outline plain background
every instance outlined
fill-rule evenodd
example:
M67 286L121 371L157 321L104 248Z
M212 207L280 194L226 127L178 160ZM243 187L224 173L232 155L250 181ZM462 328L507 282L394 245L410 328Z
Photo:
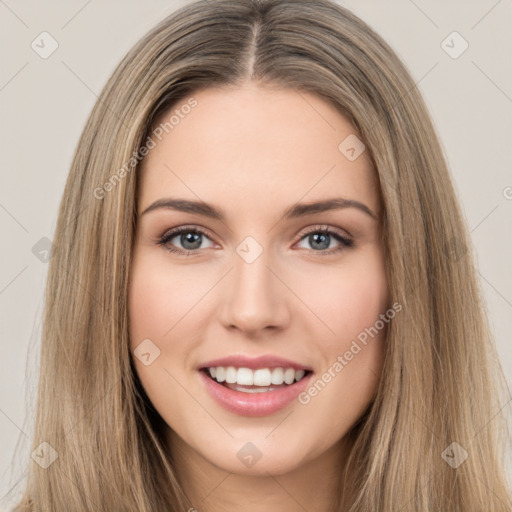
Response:
M59 204L75 146L94 101L119 61L134 43L156 23L188 1L156 0L144 1L54 0L50 1L0 0L0 97L2 162L0 196L1 255L0 278L1 344L0 367L0 509L8 511L24 485L25 464L30 454L33 406L37 380L43 294L47 265L31 251L42 237L53 238ZM440 137L473 241L479 275L499 353L511 389L512 380L512 277L509 266L512 259L512 106L511 31L512 7L510 0L447 1L407 0L351 0L338 2L351 9L385 38L407 65L429 107ZM30 46L46 30L60 45L48 59L42 59ZM443 41L456 30L470 46L457 58L450 57L441 46ZM463 41L452 36L445 43L459 50ZM511 402L502 405L510 418Z

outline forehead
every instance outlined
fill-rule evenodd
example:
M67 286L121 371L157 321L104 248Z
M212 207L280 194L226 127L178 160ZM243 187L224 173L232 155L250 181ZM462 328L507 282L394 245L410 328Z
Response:
M159 137L151 136L156 144L142 162L139 195L140 209L154 200L167 195L178 195L210 202L222 201L228 204L238 204L241 200L266 208L264 197L272 197L274 203L277 191L287 204L291 201L324 199L326 195L345 195L354 199L363 199L378 211L378 196L375 186L375 177L365 150L355 160L347 158L346 146L358 145L357 133L352 124L330 104L316 95L293 89L263 88L254 84L242 87L210 88L196 93L180 102L158 119L153 128L160 126Z

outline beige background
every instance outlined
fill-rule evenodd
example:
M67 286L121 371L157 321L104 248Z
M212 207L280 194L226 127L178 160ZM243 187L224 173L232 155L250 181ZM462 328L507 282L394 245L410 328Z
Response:
M0 0L0 95L2 162L0 190L0 217L2 264L0 268L0 510L10 510L10 504L24 485L24 458L29 456L29 439L32 434L31 417L36 386L43 290L47 265L33 254L32 248L43 237L53 238L58 207L73 152L86 119L102 87L125 52L156 23L185 2L168 0L135 1L65 0L56 1ZM512 390L512 274L509 269L512 258L512 138L511 0L448 1L433 0L351 0L341 2L365 20L387 40L407 64L430 108L444 147L471 234L478 263L477 267L502 363ZM468 49L455 60L446 53L440 43L455 30L469 43ZM30 45L44 30L58 42L58 49L46 59L41 58ZM454 40L452 51L459 50L461 41ZM509 401L504 407L510 417L511 406ZM14 460L14 448L18 442L19 450Z

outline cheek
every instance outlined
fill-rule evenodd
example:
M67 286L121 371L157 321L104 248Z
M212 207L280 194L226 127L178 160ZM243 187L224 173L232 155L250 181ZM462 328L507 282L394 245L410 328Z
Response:
M324 294L316 293L314 297L318 310L322 312L322 319L332 332L325 334L325 327L318 348L322 355L322 371L317 377L317 384L310 388L310 396L305 396L304 403L310 399L311 410L315 409L315 417L322 418L329 417L333 428L333 432L343 432L360 417L374 396L380 377L385 350L385 343L388 322L382 321L381 315L385 315L389 306L387 281L383 261L379 252L369 252L363 257L354 260L340 269L335 279L325 280Z
M159 346L163 346L164 340L169 338L172 334L178 321L186 315L192 304L198 300L198 289L202 290L200 283L193 280L198 278L197 274L180 272L180 268L174 269L162 264L161 258L143 256L145 257L133 260L129 296L129 306L130 328L132 349L145 338L154 339Z
M140 379L151 399L156 397L163 384L172 378L164 372L168 368L174 375L175 371L169 364L169 360L176 359L180 351L187 349L181 344L168 344L168 340L177 329L175 325L181 317L185 316L183 295L176 291L183 288L183 283L179 282L179 275L162 268L154 258L148 257L138 258L136 256L132 265L129 293L129 320L130 346L136 369ZM138 355L150 352L150 356L145 360Z
M185 293L194 285L180 273L168 268L163 268L161 263L150 255L146 255L142 258L135 257L132 267L129 294L129 320L130 346L137 374L146 393L155 408L164 415L165 411L172 411L177 418L181 411L186 410L187 395L181 392L179 383L184 379L184 365L186 361L193 333L184 331L188 319L187 312L191 307L190 302L194 299ZM150 353L148 364L139 356Z
M327 345L329 353L341 350L345 344L357 336L367 328L373 326L378 319L380 314L385 313L389 305L388 289L385 269L381 253L377 248L362 253L354 254L353 258L347 260L337 269L323 273L318 273L315 279L315 286L310 287L308 302L324 323L324 330L327 334L326 326L332 335L322 336Z

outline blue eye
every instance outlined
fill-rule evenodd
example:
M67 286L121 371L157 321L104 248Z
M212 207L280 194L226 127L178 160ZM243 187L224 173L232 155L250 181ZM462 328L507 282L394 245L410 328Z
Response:
M178 228L167 233L158 241L158 244L163 246L171 252L180 253L186 255L190 255L198 251L202 243L202 238L204 237L208 238L205 232L196 226L197 227L184 227ZM178 239L183 248L176 248L170 242L176 238Z
M313 249L309 252L314 252L326 254L332 254L342 250L354 246L354 241L340 234L339 232L327 227L317 228L319 227L312 227L306 234L302 236L301 240L305 239ZM329 247L334 238L339 244L339 245L333 249Z
M184 226L170 231L163 235L157 243L165 248L170 252L188 256L198 254L200 250L206 248L201 246L205 238L211 241L211 248L213 244L205 231L197 226ZM302 235L299 241L306 240L312 248L309 252L321 254L332 254L353 246L354 244L353 240L330 228L317 226L309 229L306 233ZM329 246L334 239L339 244L333 248ZM178 242L182 247L175 247ZM176 239L178 241L172 242Z

